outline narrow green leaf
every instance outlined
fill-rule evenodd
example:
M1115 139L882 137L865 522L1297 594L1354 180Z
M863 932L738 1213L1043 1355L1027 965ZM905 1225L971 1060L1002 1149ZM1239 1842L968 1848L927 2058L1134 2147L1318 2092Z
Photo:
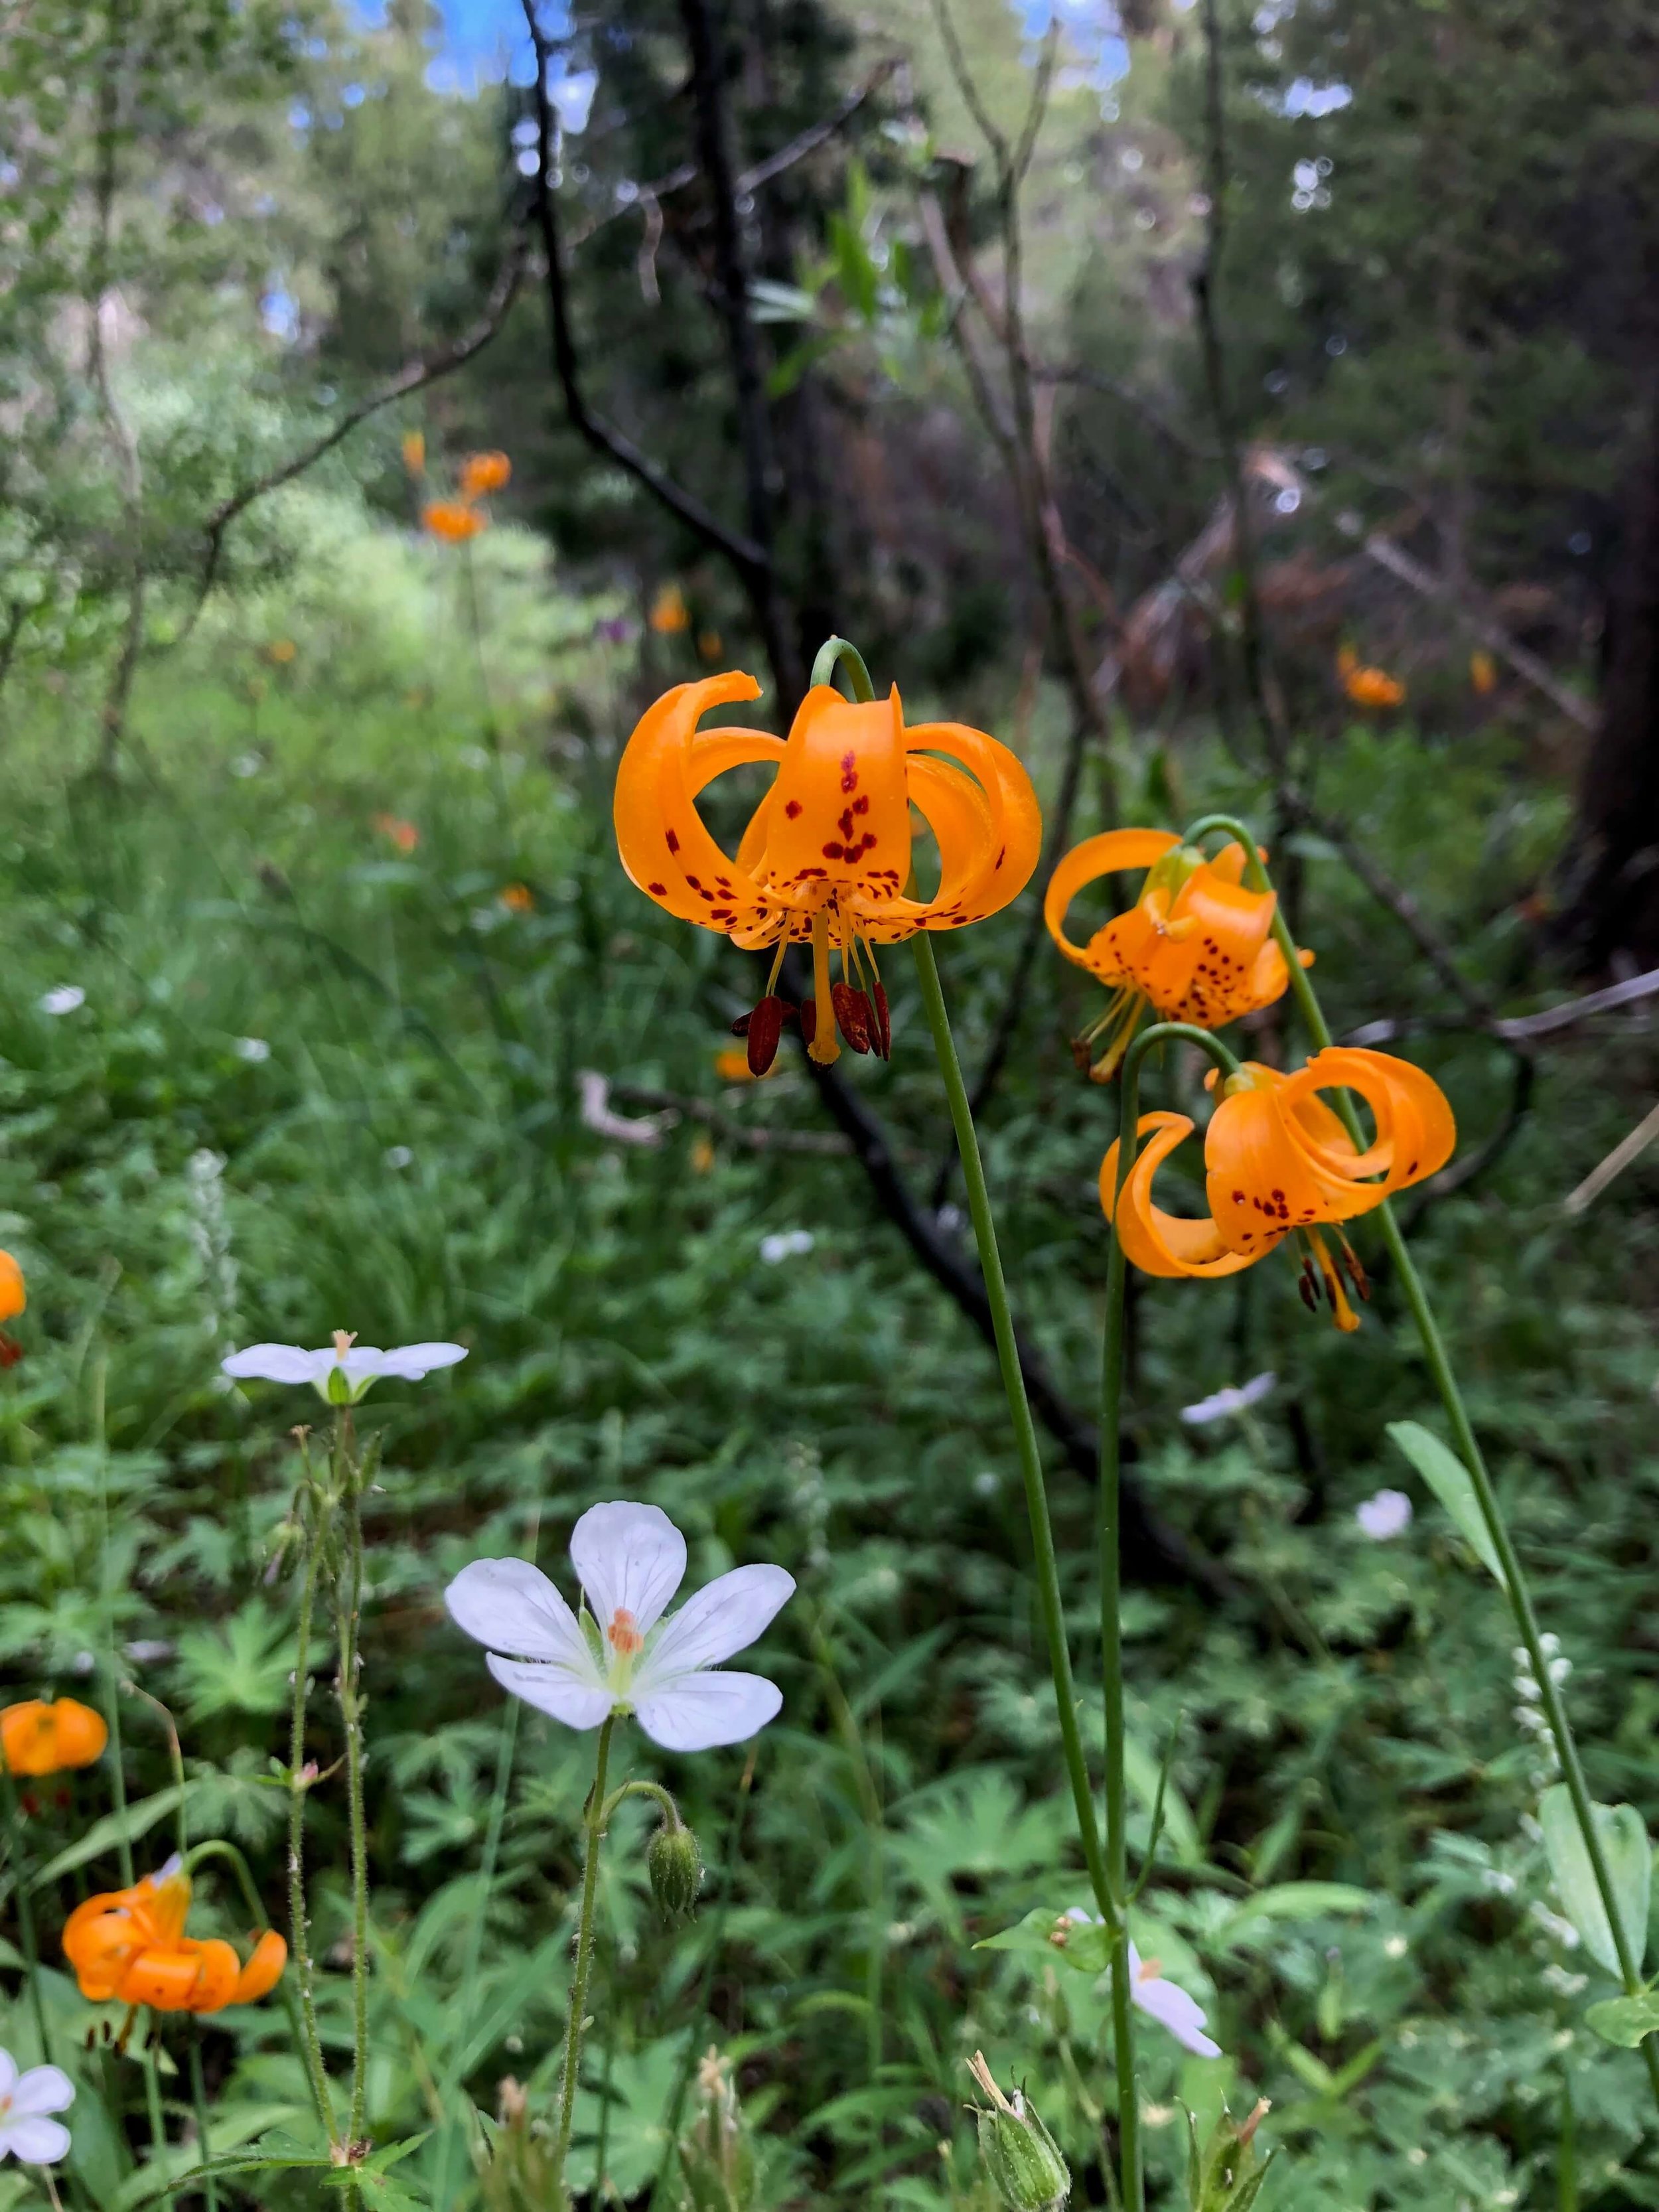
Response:
M93 1859L115 1849L123 1839L131 1844L141 1838L164 1816L174 1811L189 1793L191 1784L173 1784L153 1796L130 1804L124 1812L109 1814L93 1824L76 1842L58 1854L34 1875L30 1887L40 1890Z
M1401 1421L1388 1425L1389 1436L1427 1484L1500 1588L1507 1587L1498 1554L1477 1501L1472 1480L1463 1462L1437 1437L1416 1422Z
M1620 1972L1616 1947L1567 1787L1559 1783L1546 1791L1540 1802L1539 1816L1547 1856L1564 1911L1591 1955L1611 1974ZM1653 1854L1642 1816L1632 1806L1622 1805L1593 1808L1622 1928L1632 1956L1639 1967L1646 1946Z
M1255 1921L1264 1919L1277 1921L1309 1919L1333 1914L1362 1913L1370 1911L1373 1901L1370 1892L1350 1885L1312 1881L1279 1883L1243 1899L1217 1932L1217 1942L1231 1942Z

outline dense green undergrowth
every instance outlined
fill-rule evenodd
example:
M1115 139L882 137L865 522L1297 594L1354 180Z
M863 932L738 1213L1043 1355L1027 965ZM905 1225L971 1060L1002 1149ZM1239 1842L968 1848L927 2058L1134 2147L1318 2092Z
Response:
M527 1711L518 1726L499 1867L486 1901L477 1873L502 1764L505 1705L441 1607L446 1581L481 1553L535 1553L556 1577L577 1514L614 1495L660 1503L689 1531L694 1580L751 1557L798 1577L768 1645L782 1719L744 1751L676 1761L636 1740L630 1767L680 1792L711 1867L709 1901L689 1936L666 1936L647 1905L642 1819L624 1808L608 1873L577 2173L643 2204L692 2060L712 2043L732 2057L775 2203L969 2204L975 2188L963 2057L1026 2078L1079 2171L1079 2196L1103 2202L1104 1986L1042 1948L975 1948L1081 1895L994 1365L977 1336L919 1272L849 1158L745 1141L822 1128L811 1087L793 1063L763 1085L723 1085L725 1027L757 987L738 955L657 914L623 878L609 838L609 779L618 744L677 641L645 672L598 628L618 607L561 594L531 539L495 532L477 546L483 667L456 561L318 503L315 558L143 673L118 786L95 775L95 702L16 678L0 711L9 768L0 876L9 918L8 989L0 996L0 1237L29 1276L21 1358L0 1383L0 1657L18 1695L100 1665L112 1620L124 1678L129 1788L153 1799L169 1781L159 1699L178 1717L196 1837L222 1833L248 1850L274 1911L286 1794L274 1784L294 1663L280 1535L294 1482L295 1396L217 1374L229 1346L453 1336L471 1350L451 1377L382 1389L363 1411L385 1445L371 1518L366 1682L375 1881L370 2120L380 2136L432 2130L396 2173L406 2202L475 2202L446 2088L463 2075L486 2115L507 2076L551 2095L589 1750ZM1368 1541L1353 1508L1382 1485L1415 1487L1384 1435L1397 1418L1436 1419L1415 1340L1385 1275L1358 1336L1343 1340L1301 1307L1287 1261L1228 1284L1141 1285L1134 1315L1134 1477L1219 1573L1142 1581L1128 1595L1137 1843L1164 1746L1176 1742L1162 1863L1137 1936L1204 2000L1225 2062L1146 2048L1157 2202L1175 2203L1183 2102L1272 2097L1275 2212L1554 2203L1566 2103L1577 2199L1659 2205L1659 2172L1639 2148L1638 2064L1579 2024L1600 1971L1562 1940L1531 1822L1539 1782L1513 1717L1511 1635L1497 1595L1420 1491L1412 1530ZM1639 1114L1650 1053L1638 1022L1571 1031L1545 1047L1527 1118L1485 1173L1420 1208L1423 1261L1447 1317L1546 1623L1570 1658L1596 1794L1659 1814L1649 1591L1655 1569L1651 1171L1638 1168L1575 1220L1562 1199ZM1471 738L1352 729L1312 763L1320 801L1407 884L1473 979L1508 1012L1547 1002L1522 908L1560 826L1512 731ZM1077 1402L1091 1410L1106 1240L1093 1181L1114 1116L1066 1039L1094 1009L1047 949L984 1138L1019 1311ZM1502 1124L1510 1056L1450 1006L1395 921L1311 838L1291 846L1326 1004L1337 1024L1421 1022L1401 1049L1421 1057L1459 1114L1464 1152ZM217 2149L304 2120L280 2011L230 2014L206 2039ZM949 1140L919 1007L901 956L891 1063L848 1073L878 1106L921 1188ZM311 1804L325 2033L343 2045L348 1963L343 1800L337 1783ZM970 1067L982 1050L1025 907L949 943L945 983ZM1178 780L1184 808L1261 795L1204 746L1165 757L1124 735L1112 766L1127 819ZM77 2071L76 2160L100 2205L151 2201L155 2177L131 2172L104 2107L122 2061L87 2055ZM689 1102L650 1145L596 1133L581 1115L582 1074ZM1086 1718L1089 1487L1051 1455L1062 1561L1074 1572ZM41 1850L68 1848L109 1808L86 1781L38 1810ZM1179 1409L1270 1368L1274 1392L1247 1419L1183 1425ZM99 2018L61 1973L47 1980L59 2045L78 2051ZM112 1859L85 1850L41 1902L49 1958L60 1910ZM1198 1100L1199 1071L1164 1069L1158 1103ZM319 1667L313 1753L339 1749ZM241 1911L228 1886L202 1892L228 1931ZM470 2007L469 1934L482 1904L485 1939ZM0 2207L33 2200L21 2177L0 2177ZM6 2041L27 2057L33 2030L14 2008Z

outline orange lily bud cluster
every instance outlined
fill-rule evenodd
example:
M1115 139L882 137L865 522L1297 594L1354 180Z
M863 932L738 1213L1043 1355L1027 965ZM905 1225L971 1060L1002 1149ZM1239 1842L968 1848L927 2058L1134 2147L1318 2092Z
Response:
M0 1712L0 1753L6 1768L12 1775L36 1778L93 1765L101 1757L107 1743L108 1728L100 1713L70 1698L49 1702L33 1699L11 1705Z
M1342 1286L1340 1264L1363 1298L1368 1288L1357 1259L1340 1238L1341 1264L1332 1260L1320 1231L1367 1213L1398 1191L1437 1171L1450 1156L1456 1134L1449 1105L1431 1078L1411 1064L1377 1052L1336 1047L1317 1054L1291 1076L1253 1062L1227 1079L1203 1139L1209 1218L1188 1219L1164 1212L1152 1199L1154 1176L1194 1127L1188 1116L1164 1111L1140 1116L1136 1135L1150 1139L1135 1158L1115 1207L1115 1226L1127 1259L1147 1273L1168 1277L1218 1277L1247 1268L1292 1235L1304 1244L1303 1295L1311 1306L1322 1289L1339 1326L1349 1330L1358 1325ZM1320 1093L1346 1089L1368 1106L1375 1123L1372 1141L1362 1150ZM1099 1171L1103 1207L1113 1219L1120 1147L1112 1145Z
M1248 856L1236 842L1211 860L1165 831L1133 829L1109 832L1085 841L1064 857L1055 870L1045 896L1043 919L1062 956L1092 974L1114 992L1106 1013L1073 1048L1095 1081L1110 1080L1145 1012L1212 1030L1276 1001L1287 988L1289 969L1272 932L1277 902L1274 893L1249 889L1242 882ZM1079 945L1066 936L1065 916L1080 889L1104 876L1146 870L1138 902ZM1092 1058L1096 1042L1104 1042L1100 1058Z
M478 535L487 526L489 518L477 502L507 486L512 473L509 457L497 450L467 455L459 469L457 497L428 501L422 507L422 524L429 534L446 543L464 543ZM419 464L410 464L415 472L424 467L424 446L421 445ZM405 457L407 460L411 441L405 441Z
M246 1965L223 1939L191 1939L184 1933L191 1895L191 1883L174 1862L128 1889L93 1896L76 1907L64 1929L63 1945L84 1998L92 2002L114 2001L165 2012L216 2013L232 2004L251 2003L270 1993L282 1976L288 1953L283 1936L269 1929L258 1937Z
M629 878L668 913L775 955L768 990L738 1031L749 1038L749 1066L758 1075L771 1065L786 1018L799 1018L813 1060L833 1062L843 1039L854 1050L885 1055L891 1042L886 998L876 971L875 948L925 931L957 929L1006 906L1028 882L1040 852L1041 817L1029 776L1014 755L988 734L953 722L907 726L896 689L884 701L850 703L828 684L810 690L785 740L746 727L698 728L708 708L759 696L754 678L735 671L674 688L647 710L631 735L618 771L614 811L619 853ZM776 776L730 855L704 827L695 800L720 775L750 762L774 766ZM812 945L813 992L792 1009L774 990L784 949L793 941ZM912 806L932 830L939 851L939 880L932 898L916 896L912 871ZM832 955L842 974L831 983Z

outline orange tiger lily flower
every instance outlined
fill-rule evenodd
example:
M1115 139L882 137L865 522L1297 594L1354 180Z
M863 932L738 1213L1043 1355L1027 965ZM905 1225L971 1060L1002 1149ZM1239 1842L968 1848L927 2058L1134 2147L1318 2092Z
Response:
M258 1936L246 1966L230 1944L221 1939L192 1940L184 1934L192 1886L174 1859L129 1889L94 1896L76 1907L64 1927L62 1945L86 2000L148 2006L160 2012L215 2013L230 2005L256 2002L276 1985L285 1966L288 1948L281 1934L268 1929Z
M428 533L446 543L464 543L478 534L486 526L486 518L475 507L463 500L441 500L426 503L422 513L422 524Z
M618 770L613 810L620 856L629 878L669 914L728 936L742 950L776 949L768 993L745 1023L750 1069L758 1075L772 1064L787 1008L772 989L787 943L811 942L815 994L799 1011L812 1058L825 1065L838 1056L837 1030L855 1051L889 1052L888 1002L875 970L874 948L927 931L962 927L1006 906L1027 884L1039 855L1042 819L1030 779L1013 753L987 734L952 721L906 726L896 688L887 699L857 704L822 684L808 690L786 742L750 728L697 729L708 708L760 696L754 678L733 671L673 688L647 711L630 737ZM695 800L719 775L749 762L774 766L775 778L730 856L704 827ZM941 856L939 885L931 899L915 896L911 882L913 805L932 830ZM842 979L830 987L831 950L839 955Z
M459 473L459 487L462 501L471 501L503 489L510 481L512 471L509 458L504 452L491 450L469 455L463 461Z
M106 1747L108 1731L103 1717L93 1709L68 1698L49 1702L33 1699L11 1705L0 1712L0 1754L11 1774L38 1778L96 1763Z
M1137 1152L1116 1209L1116 1226L1126 1258L1146 1273L1164 1277L1220 1277L1249 1267L1291 1235L1303 1243L1301 1292L1311 1310L1322 1284L1338 1326L1347 1331L1359 1325L1320 1231L1369 1212L1396 1192L1439 1170L1455 1148L1455 1127L1450 1107L1434 1080L1409 1062L1366 1049L1332 1047L1290 1076L1252 1062L1227 1079L1204 1137L1209 1217L1188 1219L1169 1214L1152 1202L1152 1179L1194 1126L1185 1115L1161 1111L1140 1117L1137 1134L1151 1139ZM1346 1088L1369 1108L1375 1127L1370 1145L1357 1148L1339 1117L1318 1094ZM1117 1184L1119 1146L1112 1145L1099 1171L1102 1203L1110 1220ZM1340 1233L1340 1261L1361 1297L1368 1294L1364 1271Z
M1103 1036L1106 1049L1088 1070L1096 1081L1109 1081L1148 1006L1160 1018L1212 1029L1275 1001L1288 987L1287 964L1272 932L1277 895L1244 886L1245 851L1234 841L1211 860L1168 831L1129 828L1097 835L1071 850L1056 867L1044 897L1044 920L1063 957L1097 976L1114 993L1105 1014L1077 1042L1079 1062ZM1082 887L1109 873L1146 871L1138 902L1079 945L1066 936L1064 925L1068 908Z
M1379 667L1362 665L1356 649L1346 644L1340 650L1337 659L1338 672L1346 695L1358 705L1378 708L1399 706L1407 696L1404 684Z

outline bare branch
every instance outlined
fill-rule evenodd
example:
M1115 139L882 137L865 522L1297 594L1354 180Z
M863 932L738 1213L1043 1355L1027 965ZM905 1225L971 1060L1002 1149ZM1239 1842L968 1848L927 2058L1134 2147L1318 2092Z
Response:
M703 1100L650 1086L617 1083L609 1085L611 1096L626 1103L681 1116L702 1123L724 1140L751 1152L846 1157L853 1149L849 1139L843 1134L830 1132L788 1130L747 1126Z
M499 333L518 294L527 259L528 240L521 228L515 229L507 252L480 317L463 335L437 349L413 358L380 390L344 412L326 432L287 461L238 490L213 512L204 525L207 549L196 603L187 629L192 626L216 580L226 531L254 501L295 480L338 445L360 424L390 404L457 371L477 356Z
M1659 995L1659 969L1653 969L1529 1016L1492 1018L1477 1025L1503 1042L1517 1045L1532 1043L1602 1013L1611 1012ZM1343 1041L1350 1044L1371 1046L1386 1043L1423 1030L1471 1026L1468 1021L1409 1018L1378 1019L1351 1031Z

